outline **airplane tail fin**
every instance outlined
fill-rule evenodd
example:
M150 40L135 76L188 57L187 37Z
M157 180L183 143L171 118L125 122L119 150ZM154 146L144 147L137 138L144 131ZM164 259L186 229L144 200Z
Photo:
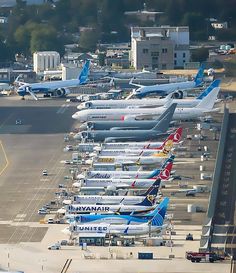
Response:
M150 174L151 175L146 178L151 179L156 179L159 177L161 170L165 169L163 168L167 168L166 167L169 162L173 162L175 157L176 156L172 154L170 157L165 160L160 169L158 169L152 170L154 171Z
M90 60L86 60L86 61L78 77L78 78L80 82L80 84L83 84L87 82L88 80L88 75L90 68Z
M194 80L196 88L197 87L203 82L203 78L204 74L205 65L202 64L199 69L196 75Z
M160 173L159 177L163 180L168 180L170 177L171 171L173 166L173 162L169 162L166 166Z
M154 212L155 212L154 216L151 220L152 227L153 226L162 226L164 222L165 217L169 202L169 198L165 197L167 198L164 198L162 202L160 204L157 209L157 212L155 208Z
M144 196L151 195L156 196L158 193L160 187L161 179L159 178L157 178L153 184L148 188L146 192L139 196Z
M195 108L201 108L206 110L207 113L207 110L212 110L216 101L218 94L220 90L220 87L216 87L209 93L208 94L208 95L203 98L200 102Z
M157 124L151 129L154 130L159 131L164 133L168 130L169 126L170 123L173 117L173 115L177 105L177 103L173 103L163 112L159 118Z
M149 217L153 217L165 206L167 205L165 204L168 204L166 199L167 199L169 198L165 197L160 204L157 205L155 209L145 215L145 216ZM169 203L169 200L168 201Z
M141 206L153 206L155 201L155 196L149 194L147 195L146 196L142 202L136 204L136 205Z
M177 128L177 129L174 134L173 138L173 142L175 143L179 143L181 139L182 135L183 129L184 128L181 127Z
M219 87L221 80L218 79L214 80L201 94L195 99L201 100L209 94L215 87Z

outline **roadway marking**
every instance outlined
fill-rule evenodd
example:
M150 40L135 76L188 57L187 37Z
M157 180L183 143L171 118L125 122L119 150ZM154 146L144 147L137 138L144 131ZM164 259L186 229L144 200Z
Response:
M59 114L63 114L67 109L70 105L71 104L63 104L57 111L56 113Z
M5 150L3 146L2 141L0 141L0 145L3 152L5 158L6 164L0 172L0 177L2 174L6 169L8 167L9 163Z

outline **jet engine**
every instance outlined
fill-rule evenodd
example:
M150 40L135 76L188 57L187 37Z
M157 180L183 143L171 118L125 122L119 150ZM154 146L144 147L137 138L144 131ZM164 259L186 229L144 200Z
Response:
M182 99L186 96L186 92L185 92L181 90L176 90L178 91L173 92L172 98L177 99Z
M107 186L107 189L105 189L109 192L115 192L116 190L116 186L112 185Z
M52 94L53 97L63 97L69 94L70 94L70 90L65 88L58 88L60 89L56 89Z

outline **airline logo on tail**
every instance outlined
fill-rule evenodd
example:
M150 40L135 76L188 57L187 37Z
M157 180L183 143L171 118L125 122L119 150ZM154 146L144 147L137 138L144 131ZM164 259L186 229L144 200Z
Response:
M169 198L164 198L164 199L159 206L159 210L158 211L151 220L152 227L153 226L162 226L164 221L165 216L169 202Z
M155 198L155 196L153 195L147 195L147 199L150 203L154 204Z
M173 138L173 142L176 143L177 143L181 140L183 129L180 127L179 127L174 134Z
M158 157L164 157L168 155L173 147L173 141L174 140L170 139L166 141L165 142L165 143L162 148L162 151L158 153L153 154L153 156Z
M162 170L160 174L160 178L163 180L168 180L170 177L171 172L173 164L173 162L169 162L166 167L166 168Z

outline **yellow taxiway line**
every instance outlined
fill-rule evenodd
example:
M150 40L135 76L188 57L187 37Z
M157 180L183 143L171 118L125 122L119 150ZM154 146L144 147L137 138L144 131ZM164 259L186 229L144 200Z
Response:
M2 174L8 166L9 164L9 163L5 150L3 146L2 141L0 141L0 145L4 155L6 163L2 170L0 172L0 177Z

